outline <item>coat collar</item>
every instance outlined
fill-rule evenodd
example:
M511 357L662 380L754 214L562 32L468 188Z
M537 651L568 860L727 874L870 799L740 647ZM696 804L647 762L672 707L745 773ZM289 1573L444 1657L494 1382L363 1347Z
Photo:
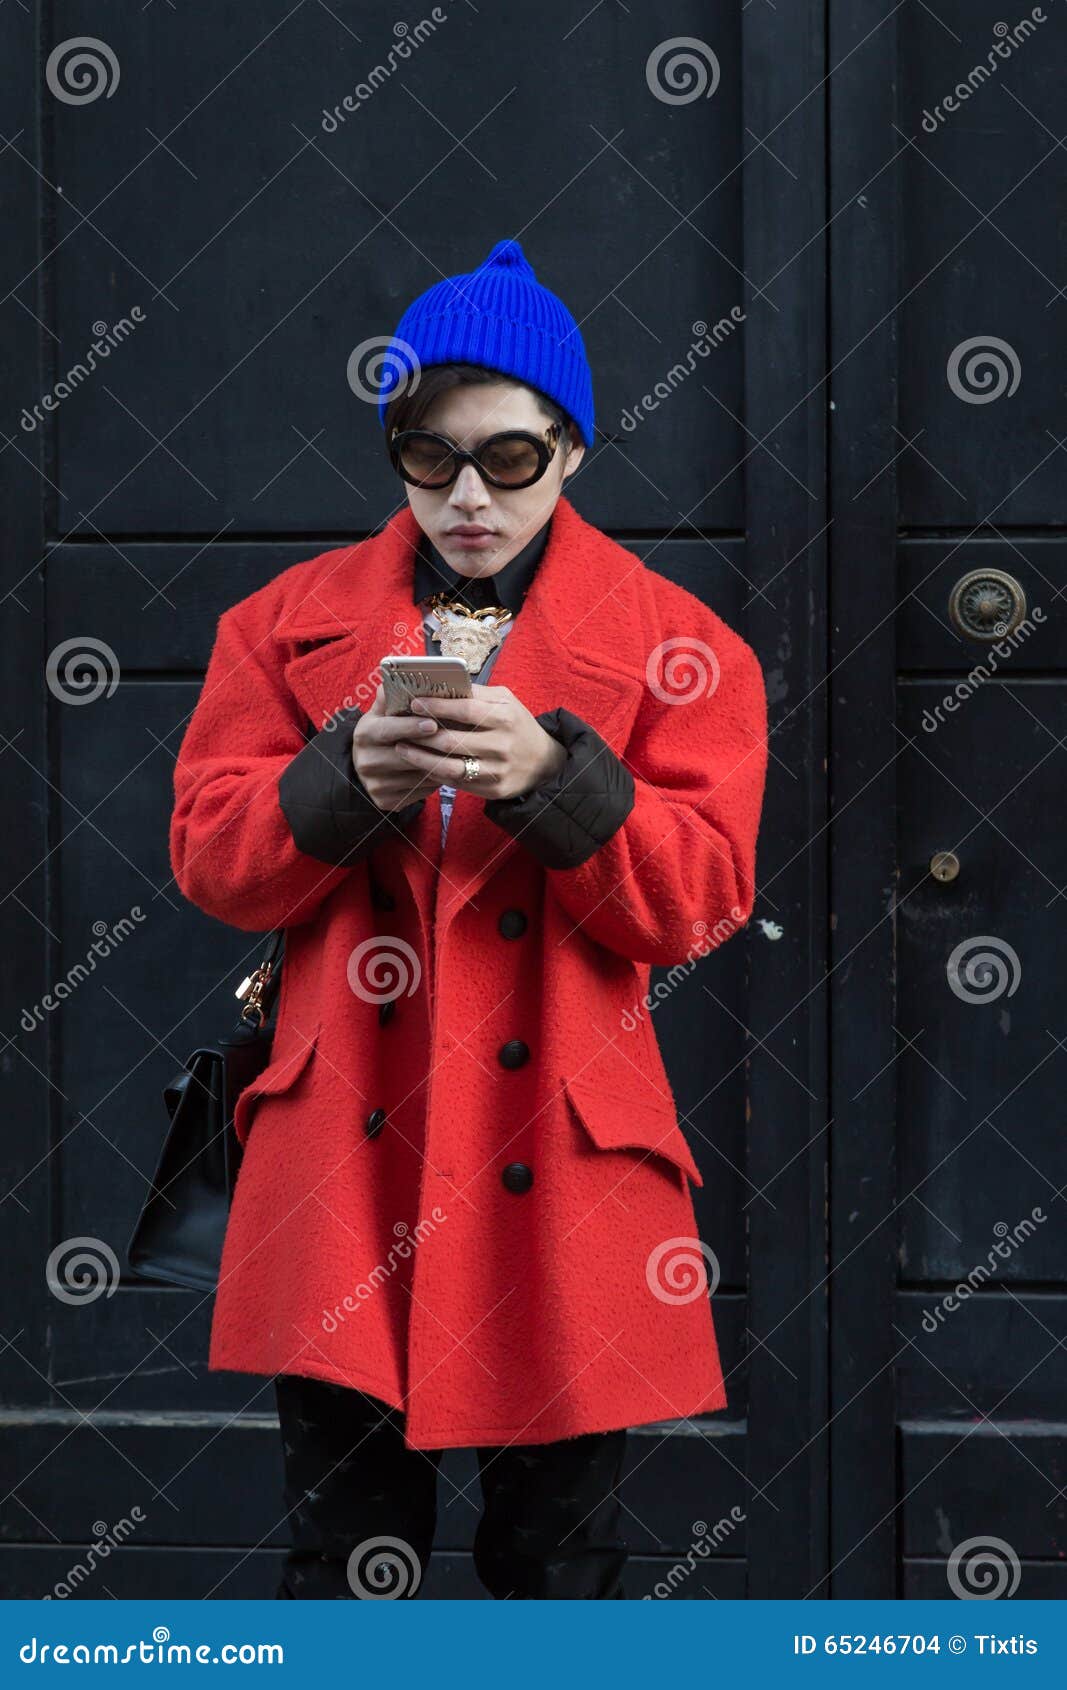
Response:
M647 653L643 649L639 559L585 520L563 494L554 509L545 550L522 607L493 667L492 684L509 687L534 715L564 705L582 717L618 752L625 748L641 697ZM380 679L379 661L387 652L425 654L422 616L413 596L415 554L422 532L406 503L377 533L356 544L327 553L293 571L292 603L284 606L272 633L276 641L293 646L316 642L315 648L288 658L285 679L317 730L343 706L369 707ZM440 803L431 797L397 846L397 858L422 912L434 908L439 932L522 844L486 817L483 801L459 789L443 854L440 847ZM439 870L440 880L435 901L432 881Z

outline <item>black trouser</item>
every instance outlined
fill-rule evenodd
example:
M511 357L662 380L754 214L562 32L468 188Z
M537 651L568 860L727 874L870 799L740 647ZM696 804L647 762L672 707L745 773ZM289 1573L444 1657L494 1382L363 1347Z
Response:
M285 1499L293 1542L276 1596L316 1599L414 1596L428 1565L436 1521L436 1492L441 1450L415 1450L404 1445L402 1412L359 1391L296 1375L279 1375L275 1381L285 1468ZM619 1535L620 1506L616 1492L626 1446L625 1429L540 1444L477 1449L484 1508L475 1534L473 1558L478 1576L494 1598L595 1599L624 1597L620 1579L628 1548Z

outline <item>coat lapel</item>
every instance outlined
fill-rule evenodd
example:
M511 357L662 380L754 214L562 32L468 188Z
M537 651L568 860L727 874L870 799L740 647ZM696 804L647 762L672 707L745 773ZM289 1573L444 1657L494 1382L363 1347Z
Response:
M632 574L639 566L630 553L585 521L564 495L555 506L547 545L521 611L491 671L491 684L508 686L534 715L564 705L590 723L616 752L624 749L641 699L646 654L640 648L641 619ZM315 646L292 657L285 667L286 681L316 729L344 706L369 707L380 679L380 659L387 653L425 654L421 615L412 598L415 553L421 530L406 504L373 537L323 555L299 602L287 609L275 627L276 640ZM434 797L397 847L400 864L423 916L432 909L437 871L436 922L438 934L522 845L485 815L483 800L461 789L457 793L443 856L440 849L440 804Z

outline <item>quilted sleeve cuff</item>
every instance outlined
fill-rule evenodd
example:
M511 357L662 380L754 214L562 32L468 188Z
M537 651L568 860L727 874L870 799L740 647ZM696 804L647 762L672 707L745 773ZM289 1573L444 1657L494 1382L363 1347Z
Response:
M353 769L351 754L352 733L363 712L354 706L339 710L287 765L279 779L278 796L296 847L306 855L334 865L352 865L361 861L416 817L425 801L422 797L396 811L385 812L377 806Z
M633 775L597 732L575 713L561 707L537 715L540 725L565 748L566 756L559 770L543 784L517 797L485 801L485 814L513 836L547 868L568 869L580 866L609 840L630 814L635 796Z

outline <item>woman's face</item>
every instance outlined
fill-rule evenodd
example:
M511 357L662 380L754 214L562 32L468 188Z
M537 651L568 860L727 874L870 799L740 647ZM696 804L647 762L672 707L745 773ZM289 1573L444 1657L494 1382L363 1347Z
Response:
M485 482L473 464L464 464L451 486L435 491L404 484L416 520L448 564L465 577L482 577L495 575L549 520L565 479L575 472L584 453L584 444L574 445L565 457L562 438L544 475L530 487L514 490L497 489ZM518 428L542 437L551 422L528 389L503 380L493 384L456 387L439 396L419 424L471 450L495 433ZM461 529L484 531L463 538Z

